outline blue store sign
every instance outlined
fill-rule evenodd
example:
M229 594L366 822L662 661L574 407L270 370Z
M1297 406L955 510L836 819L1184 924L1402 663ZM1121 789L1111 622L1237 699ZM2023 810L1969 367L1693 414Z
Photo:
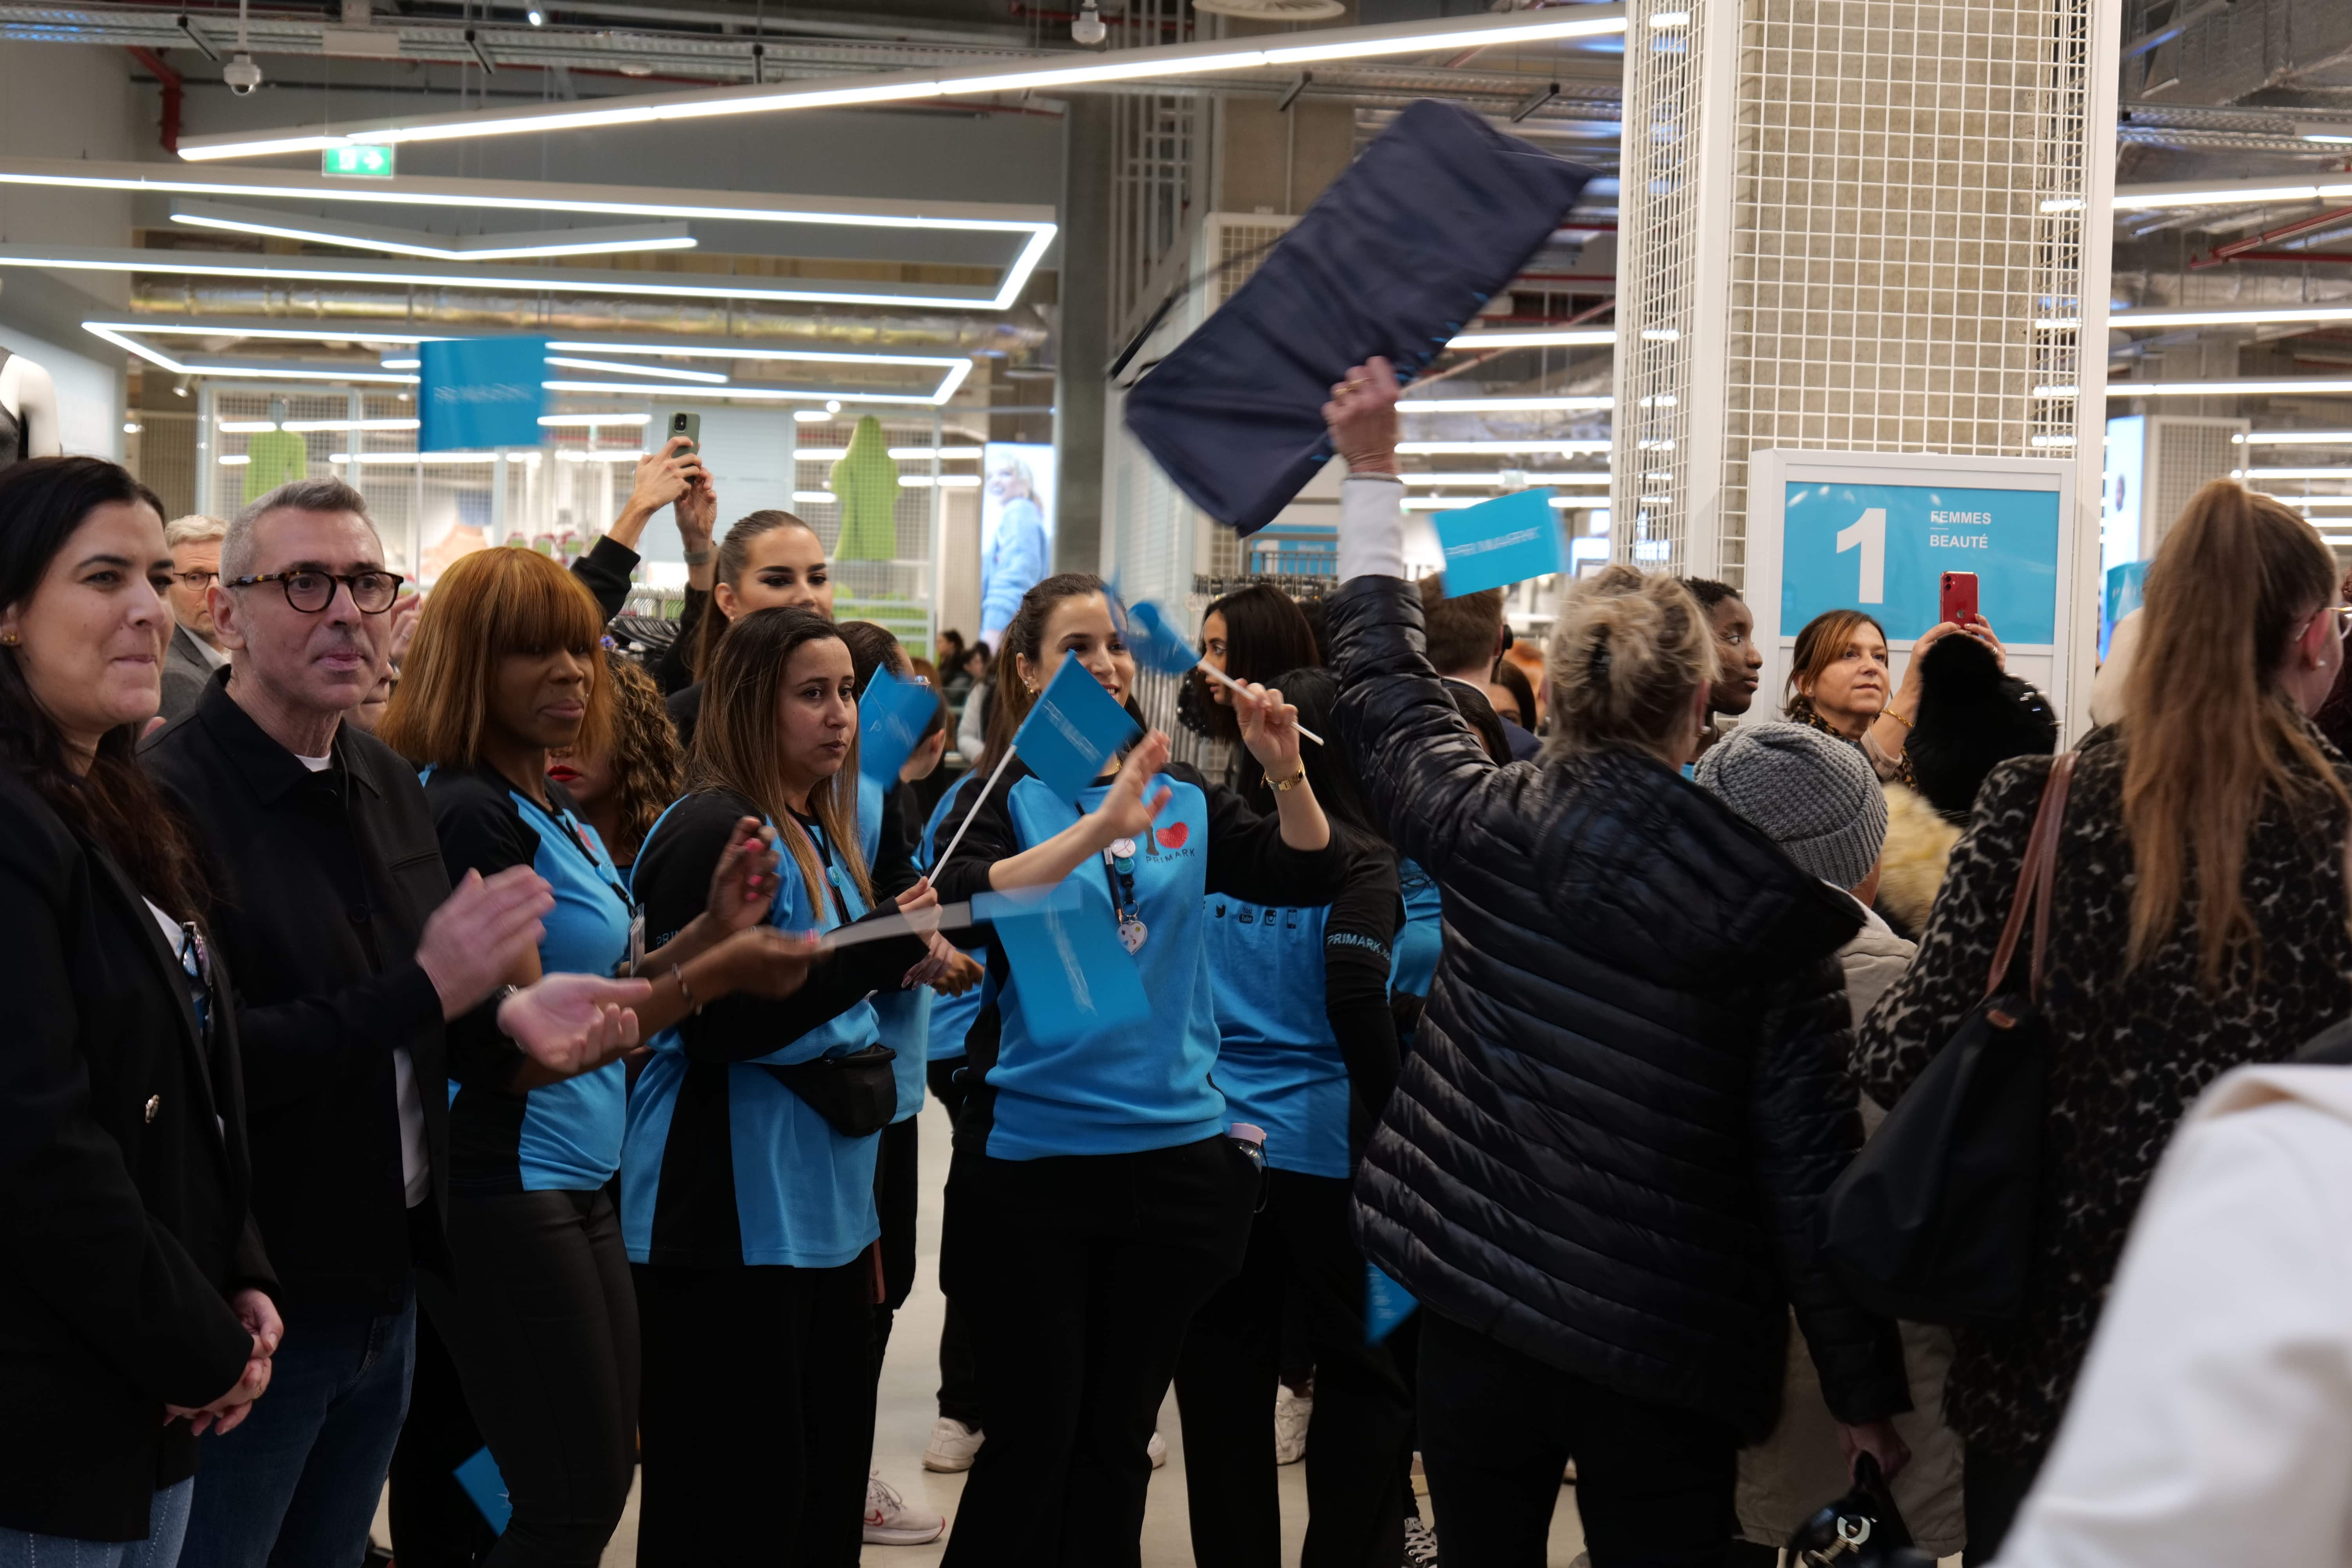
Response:
M2050 645L2056 640L2061 499L2056 490L1790 480L1785 482L1780 635L1790 636L1817 615L1834 608L1861 608L1878 617L1891 640L1912 641L1937 624L1941 574L1970 571L1979 576L1980 611L2005 644Z

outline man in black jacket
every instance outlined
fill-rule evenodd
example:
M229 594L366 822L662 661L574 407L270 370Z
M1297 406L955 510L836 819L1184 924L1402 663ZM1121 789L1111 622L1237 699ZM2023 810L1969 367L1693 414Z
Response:
M398 587L358 493L331 479L285 485L240 513L226 541L211 607L232 660L189 716L160 733L146 755L152 772L184 801L208 861L212 926L232 960L250 1108L254 1210L280 1273L287 1331L268 1399L238 1432L209 1438L183 1559L194 1568L259 1568L270 1562L358 1563L407 1403L415 1309L414 1268L438 1261L447 1139L443 1025L480 1005L537 942L546 888L525 868L451 891L425 796L414 772L387 748L341 722L376 681L387 654L388 610Z

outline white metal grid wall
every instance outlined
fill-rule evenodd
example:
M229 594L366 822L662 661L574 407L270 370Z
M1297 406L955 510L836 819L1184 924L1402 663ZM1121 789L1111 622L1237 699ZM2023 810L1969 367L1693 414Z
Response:
M1661 29L1653 12L1629 39L1614 491L1620 499L1617 552L1645 566L1707 571L1737 585L1744 580L1748 453L1780 447L2050 457L2075 445L2076 326L2083 284L2093 24L2106 0L1692 0L1683 24Z

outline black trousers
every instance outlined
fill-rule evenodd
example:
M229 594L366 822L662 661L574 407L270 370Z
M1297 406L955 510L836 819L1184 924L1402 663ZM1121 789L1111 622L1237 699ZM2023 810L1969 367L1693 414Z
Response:
M887 1126L878 1136L875 1196L880 1226L879 1250L884 1300L873 1308L872 1368L878 1399L878 1384L896 1313L911 1293L916 1269L916 1237L919 1188L919 1139L914 1117Z
M1366 1262L1349 1235L1349 1182L1270 1169L1265 1207L1255 1216L1243 1269L1200 1309L1186 1337L1174 1380L1182 1418L1188 1504L1195 1561L1207 1568L1281 1568L1281 1526L1272 1409L1282 1368L1288 1303L1302 1304L1306 1347L1315 1371L1315 1417L1305 1463L1309 1514L1301 1568L1392 1568L1402 1560L1412 1426L1412 1394L1387 1345L1366 1344Z
M951 1295L945 1305L939 1354L941 1380L938 1396L938 1413L977 1431L982 1429L978 1373L969 1327ZM956 1076L966 1066L966 1058L960 1057L927 1062L927 1083L932 1096L941 1103L953 1128L961 1117L971 1084Z
M470 1410L449 1343L460 1331L456 1286L441 1273L420 1267L415 1274L419 1308L410 1400L390 1468L389 1521L395 1555L408 1568L470 1568L482 1562L497 1542L498 1537L453 1473L485 1445Z
M757 1266L704 1269L641 1265L634 1268L646 1349L638 1568L852 1568L858 1561L876 1403L868 1364L873 1262L863 1254L851 1263L830 1270Z
M1997 1451L1969 1441L1964 1449L1963 1502L1966 1540L1963 1563L1971 1568L1994 1562L2050 1451L2046 1445L2019 1456Z
M614 1205L606 1190L485 1193L459 1189L452 1193L448 1230L463 1329L452 1344L469 1404L509 1490L514 1515L484 1563L490 1568L595 1568L624 1511L635 1471L640 1376L639 1316Z
M1003 1161L959 1151L949 1176L941 1278L971 1327L989 1436L969 1477L944 1562L949 1567L1137 1568L1150 1466L1146 1449L1189 1322L1201 1303L1240 1269L1262 1179L1255 1164L1222 1136L1145 1153Z
M1566 1459L1573 1453L1580 1469L1575 1497L1593 1568L1720 1568L1736 1531L1733 1503L1738 1442L1732 1428L1700 1414L1627 1397L1528 1356L1431 1310L1423 1309L1419 1356L1420 1441L1446 1568L1545 1568L1549 1531Z

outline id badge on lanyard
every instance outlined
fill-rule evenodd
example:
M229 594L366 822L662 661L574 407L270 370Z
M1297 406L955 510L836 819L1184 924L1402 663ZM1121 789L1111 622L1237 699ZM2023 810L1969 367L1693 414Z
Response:
M646 921L643 906L633 902L630 906L630 917L625 975L634 977L642 968L645 956Z

